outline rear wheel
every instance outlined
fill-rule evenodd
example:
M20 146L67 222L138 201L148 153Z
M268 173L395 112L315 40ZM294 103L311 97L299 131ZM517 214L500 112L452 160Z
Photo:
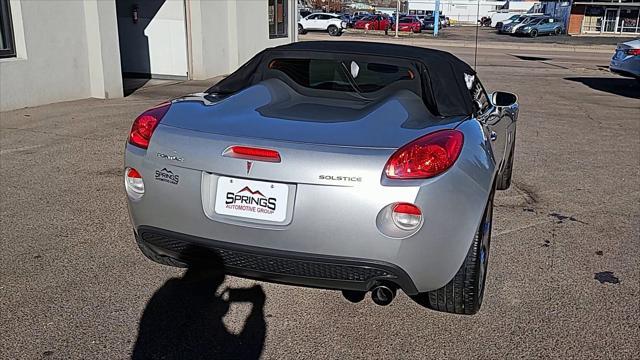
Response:
M555 28L553 34L557 36L558 35L560 35L561 31L561 29L559 28Z
M452 280L442 288L412 297L416 302L433 310L450 313L469 315L477 313L482 303L486 278L491 234L493 205L493 192L489 198L483 217L470 248L462 265Z
M330 36L338 36L340 35L340 31L337 26L334 25L330 25L327 30Z
M301 34L306 34L307 31L305 30L301 24L298 24L298 33Z
M531 30L530 35L530 37L534 38L538 36L538 31L536 29L532 29L534 30Z

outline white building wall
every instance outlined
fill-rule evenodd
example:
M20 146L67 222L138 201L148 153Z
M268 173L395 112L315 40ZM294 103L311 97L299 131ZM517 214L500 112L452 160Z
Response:
M204 79L221 74L230 72L229 61L230 52L229 49L229 37L218 29L229 29L231 21L226 15L231 2L225 1L191 0L187 0L187 5L188 37L190 37L192 64L192 78L197 79ZM212 16L214 16L217 29L214 28L210 20Z
M501 1L479 0L479 9L477 0L440 0L440 12L451 19L459 22L476 24L477 20L484 16L488 16L497 9L496 8L504 5L507 1ZM408 10L435 10L435 0L408 0Z
M0 111L91 97L110 98L122 96L122 74L118 26L115 0L10 0L17 54L16 58L0 59ZM269 39L268 0L184 0L186 41L189 45L186 51L187 64L192 79L204 79L231 73L254 55L265 48L281 45L295 41L297 36L296 0L288 0L288 37Z
M122 71L126 74L150 75L160 78L187 78L188 71L187 58L187 41L185 21L185 0L116 0L118 32L120 36L121 58ZM133 7L137 8L137 21L133 20L132 11Z
M193 79L204 79L232 72L254 55L266 48L281 45L295 41L297 34L297 24L295 8L295 0L288 0L288 37L284 38L269 39L268 8L268 0L187 0L187 6L191 5L191 29L193 68Z
M120 76L113 78L112 73L119 73L119 61L105 61L105 57L110 58L115 54L118 58L117 31L115 37L101 38L102 29L114 26L115 10L112 2L98 3L93 0L10 0L17 54L15 58L0 59L0 111L55 102L92 97L113 97L122 96L122 85ZM111 52L105 55L105 50Z
M122 84L119 46L117 29L116 10L113 2L105 1L98 1L84 0L85 22L87 30L88 59L90 76L91 97L103 98L122 97Z

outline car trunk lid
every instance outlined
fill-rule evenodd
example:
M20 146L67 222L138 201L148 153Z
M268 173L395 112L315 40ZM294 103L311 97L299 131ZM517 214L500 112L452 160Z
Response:
M266 81L227 98L217 99L201 94L175 100L170 110L163 119L162 125L200 132L242 138L354 147L389 148L396 148L433 129L454 128L464 117L436 117L428 112L421 98L409 91L401 90L379 101L373 102L303 96L288 89Z

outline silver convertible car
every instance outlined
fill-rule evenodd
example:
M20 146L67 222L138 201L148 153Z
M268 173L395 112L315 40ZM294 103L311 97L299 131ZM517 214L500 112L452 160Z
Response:
M388 305L399 289L430 309L459 314L476 314L482 302L490 244L494 192L511 186L518 108L516 95L503 92L487 93L472 68L448 52L391 44L334 41L296 43L264 50L208 91L176 99L148 110L135 119L125 150L125 186L135 237L142 252L153 261L172 266L215 266L231 275L280 283L340 290L353 303L362 300L369 291L375 304Z

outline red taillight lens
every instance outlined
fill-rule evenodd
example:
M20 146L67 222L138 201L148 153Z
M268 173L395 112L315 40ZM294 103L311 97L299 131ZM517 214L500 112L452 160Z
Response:
M140 173L135 169L134 168L130 168L128 169L127 170L126 175L128 178L141 179L142 177Z
M424 136L404 146L394 153L388 161L385 170L386 176L393 179L422 179L436 176L444 172L454 164L458 157L462 149L464 138L462 132L455 130L442 130Z
M273 162L280 162L281 160L279 152L269 149L251 147L241 146L232 146L226 150L224 155L230 156L235 158L239 158L251 160Z
M416 206L412 204L406 203L397 203L393 208L393 212L396 213L400 213L410 215L415 215L420 216L421 214L421 210Z
M130 132L128 142L131 144L144 149L148 148L151 137L155 129L163 117L169 109L171 104L169 103L164 103L156 107L148 110L136 118Z
M640 56L640 49L628 49L627 52L628 55L639 56Z

